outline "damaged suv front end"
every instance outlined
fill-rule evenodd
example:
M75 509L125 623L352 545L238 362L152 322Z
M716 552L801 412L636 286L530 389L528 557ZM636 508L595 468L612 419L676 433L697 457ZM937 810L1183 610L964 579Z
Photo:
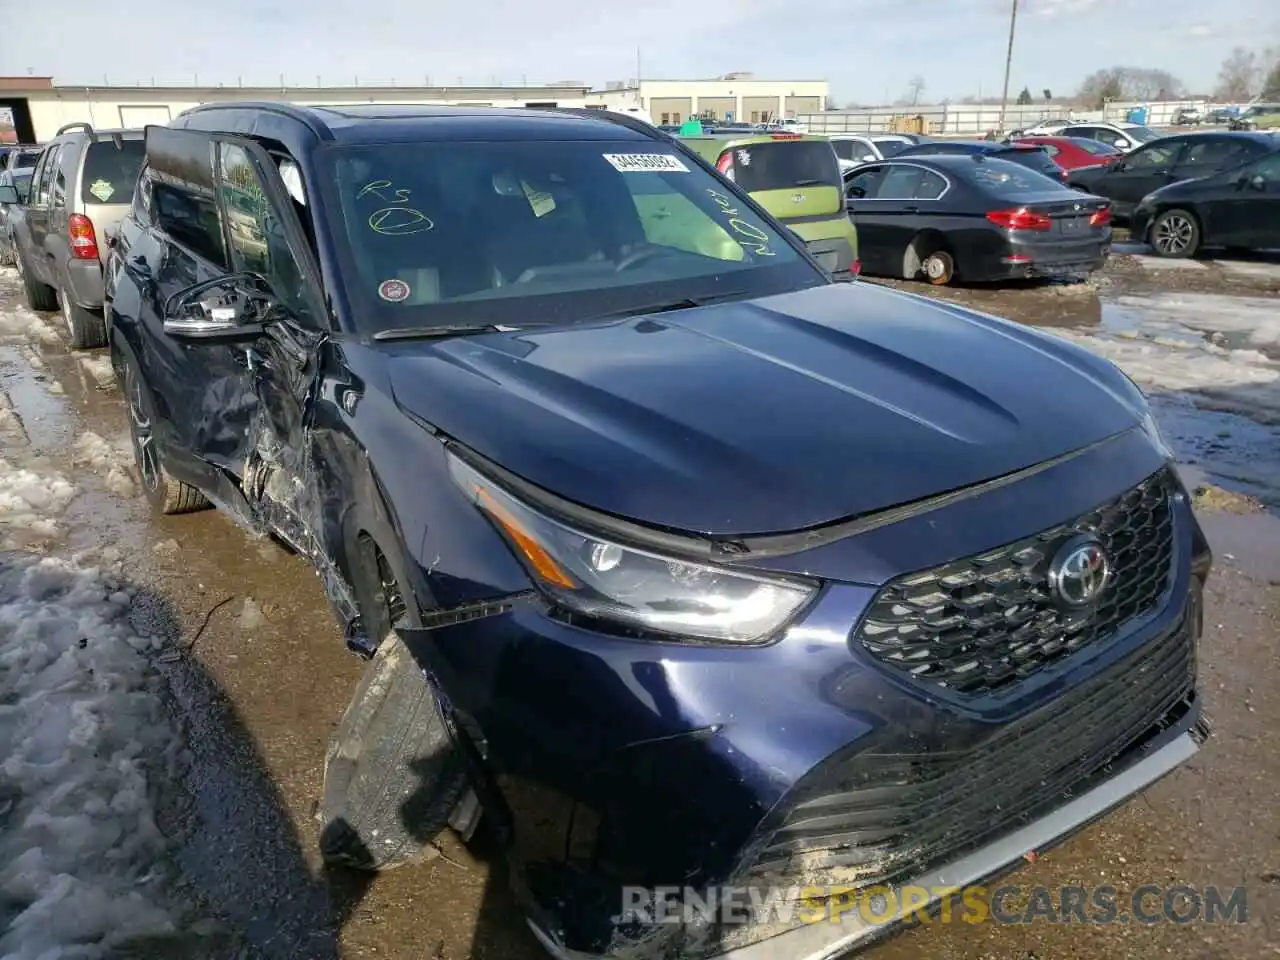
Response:
M580 423L562 431L551 414L543 428L562 443L535 453L510 435L520 424L484 429L464 415L440 426L451 483L495 537L468 554L500 543L528 580L465 621L400 632L435 681L461 740L472 742L486 809L509 827L518 888L537 937L553 955L569 958L830 958L885 933L909 906L891 891L928 890L930 900L1010 869L1121 803L1193 755L1206 734L1195 686L1195 659L1210 552L1141 393L1114 367L1063 343L965 311L867 288L861 323L827 330L825 349L894 370L860 411L828 409L854 427L791 424L792 454L808 435L813 466L869 496L882 475L898 490L932 483L933 493L834 520L761 536L728 532L806 513L782 488L754 503L727 473L720 489L677 481L694 460L746 458L749 433L768 433L762 403L744 401L742 433L720 432L717 450L666 447L648 476L625 471L590 504L597 470L641 449L652 457L665 426L639 427L598 445L599 463L578 457L597 397L573 414ZM863 462L823 432L877 431L877 415L905 428L925 422L941 448L988 429L1014 407L983 375L960 388L940 359L920 381L918 335L945 319L972 334L1030 365L1047 397L1074 396L1058 423L1068 449L1010 471L955 458L933 460L912 444ZM717 335L744 349L752 319L739 309L730 335L726 305L578 333L609 378L612 394L636 402L635 353L646 336ZM513 364L508 345L470 340L449 361L493 387L565 416L547 371L563 368L559 337L530 335L534 348ZM453 389L420 369L390 379L406 410L445 409L434 392ZM774 317L820 318L842 295L827 289L766 301ZM890 892L884 913L836 908L835 901L872 890ZM775 341L764 364L813 377L814 354L803 364ZM451 531L427 531L422 555L459 557ZM1018 445L1035 446L1033 404L1016 412ZM926 411L922 396L946 382L953 405ZM704 416L686 415L690 443L706 438ZM580 369L574 389L605 384ZM1085 443L1074 428L1087 419L1097 434ZM792 392L780 376L771 395ZM703 510L701 531L685 518Z

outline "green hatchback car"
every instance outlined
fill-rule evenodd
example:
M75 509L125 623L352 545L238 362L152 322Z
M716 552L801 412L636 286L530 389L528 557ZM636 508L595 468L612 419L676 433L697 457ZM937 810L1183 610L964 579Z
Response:
M838 278L851 278L859 272L857 233L846 211L839 164L831 142L825 138L785 132L778 133L683 136L678 138L750 194L753 199L805 241L808 250L826 270Z

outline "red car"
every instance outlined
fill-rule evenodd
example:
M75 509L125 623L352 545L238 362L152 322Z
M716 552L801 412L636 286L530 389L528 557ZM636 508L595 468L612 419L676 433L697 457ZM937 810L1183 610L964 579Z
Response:
M1072 170L1080 167L1111 163L1123 156L1123 152L1107 144L1094 140L1077 137L1047 136L1027 136L1018 138L1015 143L1035 144L1042 146L1058 166L1066 170Z

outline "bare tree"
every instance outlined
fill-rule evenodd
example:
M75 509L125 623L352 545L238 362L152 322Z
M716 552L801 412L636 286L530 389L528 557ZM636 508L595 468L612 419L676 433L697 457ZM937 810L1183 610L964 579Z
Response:
M924 78L919 75L915 75L910 80L908 86L908 98L911 105L914 106L918 105L921 96L926 86Z
M1226 101L1247 100L1256 88L1262 72L1255 52L1242 47L1235 47L1225 59L1220 67L1215 95Z
M1262 56L1263 67L1266 71L1266 75L1261 85L1261 97L1265 100L1280 100L1280 47L1274 47L1266 50Z
M1095 108L1100 108L1108 100L1126 99L1139 100L1165 100L1179 98L1185 94L1185 86L1181 80L1167 70L1147 68L1117 66L1093 72L1086 77L1079 89L1077 98Z

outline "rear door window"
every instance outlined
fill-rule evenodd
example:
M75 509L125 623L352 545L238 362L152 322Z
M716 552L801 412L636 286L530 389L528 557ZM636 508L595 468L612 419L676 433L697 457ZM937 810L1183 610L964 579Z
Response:
M46 153L43 165L39 172L39 178L34 182L34 195L31 201L33 206L46 207L49 201L53 176L58 166L63 145L59 144L50 148Z
M747 144L733 149L732 177L738 185L750 192L819 185L839 186L841 181L836 155L829 140L795 140Z
M925 171L922 167L904 164L892 166L880 184L876 199L887 200L909 200L915 198Z
M940 175L930 170L922 170L922 176L916 187L915 199L924 200L938 200L945 191L948 185L947 181Z
M1247 146L1234 139L1215 138L1199 141L1192 141L1179 162L1180 167L1197 169L1206 173L1242 162L1247 158L1249 151Z
M81 180L81 201L85 203L130 203L145 154L145 142L141 139L124 139L117 141L105 137L87 145Z

